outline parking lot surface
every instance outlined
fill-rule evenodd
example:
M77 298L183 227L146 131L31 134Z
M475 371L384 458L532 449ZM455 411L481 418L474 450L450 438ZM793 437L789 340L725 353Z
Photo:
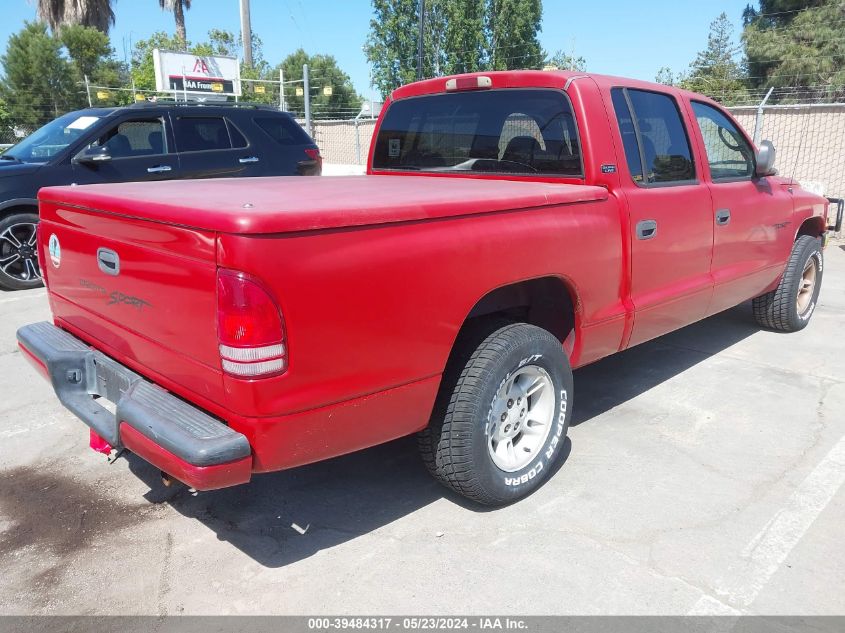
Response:
M745 305L580 370L575 374L575 413L562 467L534 496L509 507L489 512L466 503L429 479L409 438L338 459L286 472L258 476L247 486L200 494L162 487L156 469L131 456L111 464L88 448L87 428L59 405L49 386L20 358L13 334L21 324L50 318L44 290L0 294L0 561L0 613L7 614L490 614L685 614L690 613L845 614L845 549L842 545L845 497L845 246L834 243L828 248L820 304L808 329L793 335L759 330Z

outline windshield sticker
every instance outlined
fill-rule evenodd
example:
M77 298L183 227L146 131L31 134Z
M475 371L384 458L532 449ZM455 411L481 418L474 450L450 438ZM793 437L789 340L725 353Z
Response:
M58 269L61 262L61 249L59 240L55 234L51 234L49 239L48 246L51 261L54 267Z
M81 116L75 120L67 126L67 129L71 129L86 130L97 121L98 121L99 117L91 116Z
M389 153L388 151L390 157L399 157L401 152L401 139L393 138L389 140Z

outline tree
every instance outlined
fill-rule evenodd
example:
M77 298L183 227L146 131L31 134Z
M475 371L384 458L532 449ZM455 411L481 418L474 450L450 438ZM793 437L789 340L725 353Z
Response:
M53 33L58 33L64 26L77 25L92 27L107 34L110 28L115 22L115 16L112 6L112 0L38 0L36 13L39 20L46 23Z
M191 0L158 0L161 9L173 13L176 25L176 40L181 43L177 50L187 50L188 46L187 40L185 18L185 10L191 9Z
M491 69L538 68L543 65L545 55L537 39L542 17L542 0L427 0L423 39L424 47L422 75L426 77ZM399 85L417 80L417 46L419 23L418 0L372 0L374 13L365 50L367 57L373 68L373 81L384 96Z
M843 26L845 7L840 0L778 0L762 0L759 11L749 5L744 15L745 26L742 38L745 46L751 85L761 92L770 87L777 88L773 101L806 101L839 100L845 97L845 32Z
M540 68L544 62L545 54L539 42L537 35L541 27L542 15L542 0L488 0L487 11L488 52L490 67L494 70L503 70L519 68Z
M373 68L373 81L384 97L396 87L416 80L416 64L418 21L417 0L373 0L374 15L370 22L370 32L364 49L368 60Z
M690 64L689 75L681 79L680 84L683 88L708 95L718 100L728 103L734 103L747 97L744 68L737 59L741 50L733 41L733 26L724 11L710 26L707 48L697 54L696 59Z
M19 126L35 128L75 107L80 97L80 92L73 82L73 72L69 62L63 57L61 42L49 34L44 24L27 22L21 31L10 36L5 53L0 59L5 74L0 85L0 98L6 102L9 119Z
M301 48L286 57L274 71L277 76L279 68L283 70L286 81L297 81L303 79L303 65L308 63L311 88L311 105L314 116L321 118L349 118L359 114L363 99L355 91L349 76L338 67L336 59L332 56L323 54L309 55ZM295 90L288 88L286 92L286 105L288 110L300 114L304 113L304 95L297 95ZM331 94L325 94L329 86ZM301 88L303 84L296 84Z
M66 51L74 83L78 85L83 82L86 76L95 85L111 87L125 86L128 82L127 71L125 65L114 58L114 52L107 35L93 28L75 25L62 28L59 34L58 38ZM119 101L126 101L129 99L119 99Z
M574 51L571 53L567 53L561 50L557 50L554 55L547 60L544 65L559 70L568 70L582 72L586 71L586 62L583 57L575 55Z
M442 5L445 24L443 41L444 45L443 57L444 63L441 71L431 74L454 74L484 70L487 66L487 42L485 30L485 21L486 11L485 0L443 0L437 4Z
M669 67L664 66L659 69L656 75L655 80L657 82L669 86L674 86L676 83L676 79L674 74Z

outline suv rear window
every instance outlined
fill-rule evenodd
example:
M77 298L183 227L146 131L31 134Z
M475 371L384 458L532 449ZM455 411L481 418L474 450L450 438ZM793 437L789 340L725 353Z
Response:
M275 117L257 117L253 120L261 129L275 141L281 145L287 146L296 145L310 145L312 142L300 125L294 121L284 116L277 116Z
M467 171L529 175L538 174L580 177L582 173L580 145L570 103L565 95L559 91L539 89L504 89L500 90L431 95L400 100L389 106L379 129L373 161L373 169L454 172Z

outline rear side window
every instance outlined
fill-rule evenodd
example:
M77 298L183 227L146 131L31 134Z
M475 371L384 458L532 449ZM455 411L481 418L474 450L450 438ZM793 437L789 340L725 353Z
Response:
M280 145L287 146L311 144L311 140L299 124L294 121L283 116L275 117L256 117L254 121L267 135Z
M181 117L177 119L175 129L177 146L181 152L201 151L231 149L232 145L227 128L225 119L216 117Z
M751 178L754 173L754 153L749 143L735 125L724 114L714 107L698 102L691 102L703 139L713 181Z
M526 175L536 174L581 177L582 169L580 146L574 117L567 97L561 91L538 89L504 89L484 91L437 94L399 100L390 105L379 128L373 162L373 169L448 172L481 172Z
M227 119L227 123L230 136L233 148L244 148L248 146L247 140L237 127L233 123Z
M673 98L663 93L629 89L614 89L614 104L624 143L627 135L626 156L630 153L627 145L631 144L630 125L620 111L623 98L629 108L627 117L633 124L635 137L638 147L642 169L639 179L629 156L628 163L635 181L642 184L655 184L688 182L695 179L695 173L689 141L677 104Z
M628 167L634 181L642 184L643 174L640 149L632 116L624 92L620 89L613 89L612 94L612 100L623 143L624 151Z

